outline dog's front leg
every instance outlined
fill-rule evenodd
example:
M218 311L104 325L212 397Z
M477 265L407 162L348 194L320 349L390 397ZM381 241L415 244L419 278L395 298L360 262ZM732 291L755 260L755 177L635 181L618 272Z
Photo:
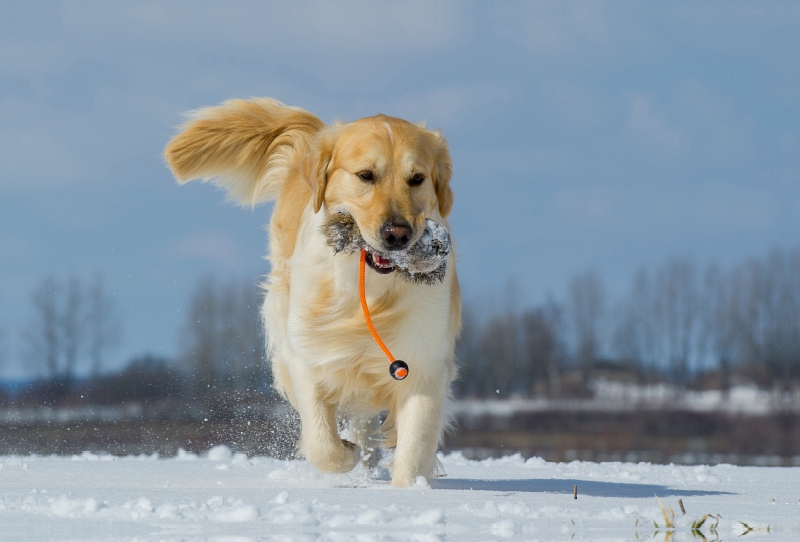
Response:
M445 377L426 384L424 388L420 386L407 391L397 402L397 444L394 455L392 481L393 486L402 487L411 486L419 475L429 479L433 472L436 459L435 455L440 439L443 426L443 412L448 386Z
M356 445L340 438L338 432L334 405L325 402L306 368L299 363L294 363L291 372L297 407L301 420L301 428L300 451L306 459L322 471L336 473L347 472L353 469L359 460L360 452Z

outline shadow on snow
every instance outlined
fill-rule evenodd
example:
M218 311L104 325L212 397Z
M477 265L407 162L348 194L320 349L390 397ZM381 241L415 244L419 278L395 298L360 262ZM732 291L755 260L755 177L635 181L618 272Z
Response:
M729 492L688 489L676 489L665 486L648 484L606 482L566 479L524 479L490 480L443 478L435 482L433 489L515 492L553 493L572 494L574 485L578 485L578 496L620 497L629 498L652 498L655 494L660 497L673 496L696 496L729 495Z

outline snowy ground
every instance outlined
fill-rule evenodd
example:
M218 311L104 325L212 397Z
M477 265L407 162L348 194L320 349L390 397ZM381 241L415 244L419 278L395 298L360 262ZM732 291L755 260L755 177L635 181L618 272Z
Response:
M400 540L651 540L693 540L691 523L713 513L696 533L710 540L749 539L800 540L800 468L717 467L694 467L617 463L548 463L535 457L526 461L518 456L475 462L456 454L440 457L448 475L429 488L424 482L410 489L397 490L359 470L347 475L322 475L306 462L244 457L221 446L200 457L183 452L176 458L98 456L90 453L72 457L0 456L0 540L100 540L173 541L206 540L240 542L263 540L343 541ZM667 528L656 496L674 513L674 529ZM678 499L684 503L686 515L680 512ZM578 488L578 500L572 499L575 484Z

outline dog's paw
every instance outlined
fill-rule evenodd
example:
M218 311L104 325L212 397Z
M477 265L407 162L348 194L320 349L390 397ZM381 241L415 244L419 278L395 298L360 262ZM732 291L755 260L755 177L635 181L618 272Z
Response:
M405 473L400 473L394 472L391 481L391 486L400 488L407 487L430 487L428 479L424 476Z
M361 456L361 451L357 445L349 441L342 439L340 445L335 445L326 449L304 447L303 454L308 460L320 470L331 473L341 473L348 472L354 468L359 461Z
M357 465L361 458L361 451L359 446L354 443L344 439L342 439L343 448L343 452L338 460L338 461L342 468L337 472L347 472L353 469Z
M395 466L392 473L391 485L395 487L430 487L431 483L441 476L445 476L443 467L437 458L435 459L433 467L427 470L427 474L421 474L418 470L410 468L404 468Z

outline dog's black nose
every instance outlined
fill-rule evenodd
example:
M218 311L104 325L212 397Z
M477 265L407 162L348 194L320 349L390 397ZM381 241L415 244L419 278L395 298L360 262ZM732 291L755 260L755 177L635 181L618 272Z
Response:
M413 231L408 223L387 223L382 226L381 231L385 246L389 250L398 250L406 248L411 239Z

